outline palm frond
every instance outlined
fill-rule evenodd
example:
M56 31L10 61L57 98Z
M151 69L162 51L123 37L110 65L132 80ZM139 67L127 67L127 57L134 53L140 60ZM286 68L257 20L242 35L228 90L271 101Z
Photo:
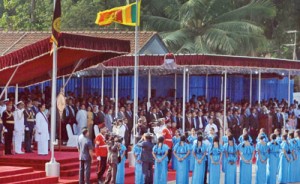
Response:
M180 29L180 23L177 21L170 19L162 17L156 16L141 16L141 19L144 27L145 25L148 29L158 31L160 32L165 31L174 31Z
M178 30L173 32L168 32L160 34L162 36L163 40L168 47L171 48L172 51L176 51L180 49L184 44L187 41L185 40L190 40L192 37L191 33L183 29Z

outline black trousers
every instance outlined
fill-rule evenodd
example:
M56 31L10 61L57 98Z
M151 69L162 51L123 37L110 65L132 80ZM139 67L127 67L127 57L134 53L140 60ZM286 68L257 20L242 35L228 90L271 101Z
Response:
M5 152L6 156L8 154L12 154L12 146L13 130L11 129L7 129L7 132L5 132Z
M169 149L168 152L168 156L167 154L168 158L168 165L170 161L171 161L172 157L172 149Z
M204 180L204 184L208 183L207 182L207 178L208 166L208 162L206 159L205 163L205 167Z
M79 184L90 184L90 172L91 164L91 160L80 160L79 176Z
M107 157L101 157L101 160L98 160L97 167L97 172L98 180L101 180L102 179L106 169L107 163Z
M30 129L27 131L26 129L25 134L25 142L24 140L25 144L25 152L30 152L32 151L31 148L33 134L33 130L31 129Z
M143 169L143 173L145 180L144 178L145 183L143 184L153 184L153 162L143 162L142 165Z

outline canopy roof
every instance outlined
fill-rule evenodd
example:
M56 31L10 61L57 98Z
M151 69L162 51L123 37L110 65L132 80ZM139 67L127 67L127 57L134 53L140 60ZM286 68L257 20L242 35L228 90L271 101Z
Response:
M150 68L152 75L166 75L176 73L183 73L183 68L187 68L190 74L196 75L211 74L222 74L225 70L229 73L234 74L243 74L258 73L259 70L263 74L287 75L289 71L291 75L300 75L300 63L292 60L277 59L263 58L249 57L202 54L192 54L184 55L178 54L168 58L175 58L174 63L166 62L165 55L139 55L139 73L142 75L147 73ZM102 69L104 69L107 75L112 69L119 68L119 74L132 74L134 70L134 56L121 56L109 60L96 66L76 73L77 75L84 76L95 76L100 75Z
M130 41L105 38L99 38L87 36L69 34L67 33L62 33L57 43L59 43L57 51L58 58L57 63L57 76L67 75L71 73L74 67L79 60L83 59L82 64L78 67L76 71L79 71L86 68L100 63L111 58L130 53ZM0 86L4 86L17 67L19 67L15 75L10 84L11 85L19 84L20 87L30 85L47 80L51 79L52 63L52 56L50 53L52 45L49 42L50 37L37 41L37 42L3 56L0 56Z

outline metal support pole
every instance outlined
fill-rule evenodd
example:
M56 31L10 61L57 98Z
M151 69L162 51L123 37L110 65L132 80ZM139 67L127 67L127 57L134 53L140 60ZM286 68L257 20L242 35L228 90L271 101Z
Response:
M118 116L118 88L119 82L118 84L119 80L119 70L120 69L116 68L116 79L115 94L115 118L119 117Z
M186 103L186 69L184 66L183 77L183 94L182 107L183 111L182 109L182 122L183 132L185 132L185 119Z
M290 70L288 73L288 106L290 106L291 99L290 94L291 90L290 86L291 82Z
M258 82L258 104L261 104L261 72L259 69L258 78L259 81Z
M18 84L16 84L15 89L15 103L16 105L19 100L18 99ZM25 102L24 101L24 103L25 103Z
M104 103L104 71L102 68L101 79L101 104L103 107Z
M227 119L226 117L228 116L226 116L227 112L227 106L226 108L227 104L226 105L227 97L227 72L225 69L224 78L224 101L223 99L224 104L224 108L223 112L224 110L223 114L224 112L223 118L224 118L223 120L224 124L223 122L224 126L224 132L223 132L225 136L225 123Z
M148 73L148 97L147 108L149 112L151 105L151 72L149 68Z
M205 87L205 98L208 99L208 74L206 74L206 78Z
M252 87L253 77L252 72L251 70L250 77L250 85L249 94L250 92L249 97L249 101L251 107L252 104Z
M5 95L5 99L9 98L8 97L8 88L10 87L5 87L4 89ZM2 95L1 96L2 98Z
M112 97L110 98L114 98L115 96L114 97L115 92L113 91L115 91L114 86L114 79L115 81L114 76L114 70L112 70Z
M175 73L174 76L174 101L176 101L177 95L177 73Z
M81 95L83 99L84 96L84 77L81 77Z
M190 99L190 75L188 71L187 75L186 88L186 99L188 103Z
M220 94L221 98L220 96L221 101L223 101L223 95L224 83L223 85L224 81L223 83L224 79L222 75L221 80L221 96Z
M5 95L5 99L9 98L8 97L8 90L7 90L9 85L11 81L15 75L20 65L17 67L16 68L10 77L8 81L5 86L0 95L0 100L3 96L4 95Z

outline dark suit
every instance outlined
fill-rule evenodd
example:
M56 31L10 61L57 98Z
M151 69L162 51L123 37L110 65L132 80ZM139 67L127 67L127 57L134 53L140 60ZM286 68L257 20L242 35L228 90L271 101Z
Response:
M108 153L107 162L109 166L106 177L105 184L115 184L116 182L117 166L118 162L118 158L119 148L117 144L111 141L109 142L108 143Z
M129 130L129 136L130 136L132 131L133 125L133 113L130 111L126 111L125 114L125 116L128 121L127 125ZM130 137L129 138L130 140Z
M154 146L154 144L150 141L140 141L137 145L141 147L142 147L141 160L142 161L143 173L145 176L145 184L152 184L153 182L153 167L154 159L152 154L152 150Z
M197 116L196 117L192 117L192 119L193 129L194 127L197 132L199 129L199 120Z
M186 116L185 123L185 131L189 131L193 128L195 128L193 123L192 122L192 118L187 118Z
M249 129L250 125L249 127L249 118L244 114L240 116L241 120L241 124L242 128L244 128Z
M258 123L259 119L258 121L258 116L257 114L253 115L255 114L251 114L249 117L250 133L250 135L255 139L253 140L255 143L256 138L258 135L258 130L259 132L258 128L259 130Z
M176 117L176 128L178 129L182 129L182 124L183 120L182 117L178 118L180 117Z
M23 113L24 113L24 117L25 133L25 152L32 152L31 147L33 134L33 130L35 125L35 120L34 120L35 115L32 109L30 107L29 109L25 109Z
M274 113L273 116L273 122L272 124L274 129L278 128L278 129L282 130L281 129L284 123L283 120L283 115L280 113Z

